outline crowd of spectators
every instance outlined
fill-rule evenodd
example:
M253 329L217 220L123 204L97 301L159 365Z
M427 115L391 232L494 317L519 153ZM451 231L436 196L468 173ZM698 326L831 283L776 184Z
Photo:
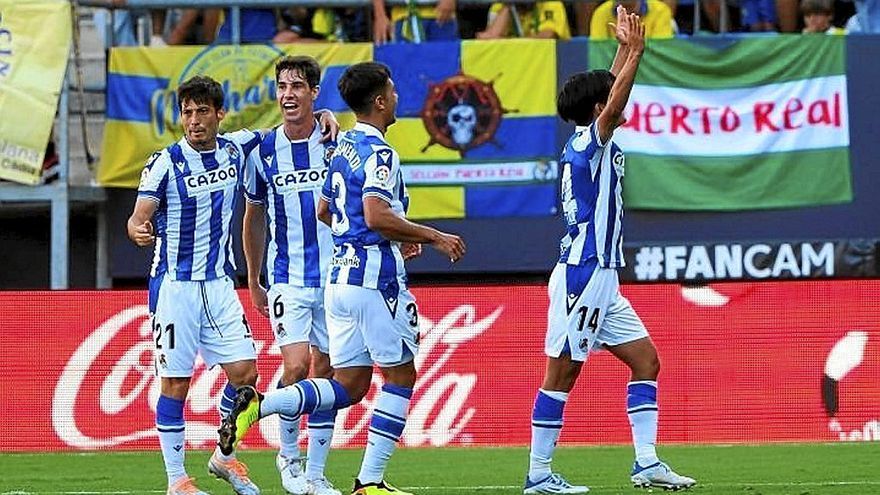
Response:
M720 32L805 33L880 33L880 0L588 0L576 2L540 1L530 3L458 4L456 0L439 0L432 6L386 6L385 0L372 0L370 5L357 8L310 8L292 5L286 8L240 8L240 34L242 43L276 42L281 43L320 41L372 41L376 43L468 39L491 39L511 37L526 37L567 39L573 36L587 36L593 39L606 39L613 36L614 11L617 4L640 14L646 25L647 37L658 38ZM182 9L139 11L119 9L111 14L105 11L98 14L98 22L112 27L113 45L146 44L152 46L223 43L231 42L230 9ZM695 32L695 16L700 28Z

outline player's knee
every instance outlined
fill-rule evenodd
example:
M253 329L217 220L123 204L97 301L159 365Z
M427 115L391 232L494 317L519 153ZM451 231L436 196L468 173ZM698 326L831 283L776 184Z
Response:
M333 369L331 366L328 358L321 359L316 357L313 361L312 366L312 376L320 378L329 378L333 377Z
M258 377L258 372L255 366L246 369L241 372L236 376L234 380L230 377L230 381L235 383L237 387L248 385L252 386L256 384Z
M345 388L349 395L352 405L360 402L365 396L369 390L371 382L370 380L365 381L361 380L350 382L342 383L343 387Z
M291 385L308 377L309 368L306 364L302 363L289 364L285 362L284 368L284 372L282 376L282 380L285 385Z
M162 378L161 385L161 395L179 400L184 400L187 396L190 384L190 378Z
M409 388L413 388L416 382L417 374L415 367L411 365L400 366L383 370L383 374L386 382L387 383L401 387Z
M660 368L660 362L658 354L654 353L651 355L647 356L643 359L637 362L633 369L633 380L656 380L659 374Z

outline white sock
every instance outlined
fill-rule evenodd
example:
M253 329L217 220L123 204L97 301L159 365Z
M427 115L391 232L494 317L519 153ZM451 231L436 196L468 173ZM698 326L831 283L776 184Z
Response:
M308 419L308 445L306 467L306 479L310 481L323 478L326 462L331 446L334 429L336 415L337 411L334 410L330 411L313 413Z
M645 467L659 462L656 452L656 443L658 426L657 387L656 381L646 381L629 382L627 386L627 412L631 427L636 460L640 466Z
M260 417L278 413L291 417L296 417L306 414L310 414L316 411L324 411L347 407L350 403L350 399L346 390L339 383L332 379L317 378L303 380L292 385L266 393L260 405Z
M185 453L185 424L183 416L184 401L160 395L157 405L156 424L169 486L173 484L180 479L187 476L184 465Z
M367 443L361 468L357 478L362 484L377 483L383 480L385 468L405 427L407 414L412 393L412 389L389 384L385 384L378 397L372 417L368 435Z
M568 393L557 391L550 391L539 389L535 401L532 418L532 432L531 447L529 459L529 479L534 482L540 481L551 474L552 457L563 425L563 410L568 397Z
M300 426L301 421L300 417L291 417L283 414L279 414L280 440L280 454L287 458L300 458L299 440Z

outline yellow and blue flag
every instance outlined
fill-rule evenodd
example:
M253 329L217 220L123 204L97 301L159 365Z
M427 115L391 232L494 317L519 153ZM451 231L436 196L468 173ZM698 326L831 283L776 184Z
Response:
M279 123L275 100L274 64L279 56L289 53L313 55L323 67L320 95L315 107L333 110L345 129L353 123L353 117L338 93L336 83L347 65L373 59L390 66L399 96L397 123L389 128L387 138L400 154L411 198L410 218L466 218L549 215L555 212L557 186L555 97L556 85L556 46L553 40L514 39L493 41L464 41L417 44L392 44L374 48L371 44L311 44L280 46L268 45L113 49L108 77L108 113L99 179L106 186L136 187L143 161L152 153L181 137L175 89L188 78L198 74L211 76L223 84L228 112L222 130L267 128Z
M332 108L343 126L353 126L354 116L346 108L336 89L336 82L348 65L373 59L373 48L370 43L346 44L260 45L150 48L143 47L117 48L111 50L107 82L107 114L98 180L102 185L110 187L136 187L145 161L152 153L169 145L183 137L176 91L183 82L196 75L209 76L220 82L224 89L227 114L220 126L225 133L243 128L259 129L272 127L280 123L275 97L276 93L274 66L279 57L290 54L315 56L323 70L321 87L329 90L320 92L316 108Z

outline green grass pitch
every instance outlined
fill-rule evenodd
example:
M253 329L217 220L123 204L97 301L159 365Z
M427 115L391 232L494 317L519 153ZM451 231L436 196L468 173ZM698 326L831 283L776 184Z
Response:
M844 444L792 444L713 446L660 446L660 455L677 470L698 480L698 485L687 493L695 495L768 495L775 494L808 495L853 495L880 494L880 442ZM0 454L0 494L93 495L163 494L166 481L159 452L122 453ZM416 494L459 495L468 493L491 494L520 494L528 453L525 448L420 448L397 450L386 473L389 481ZM593 494L637 494L646 493L629 485L629 471L632 460L631 447L609 447L562 447L556 453L553 466L574 483L590 485ZM274 464L274 451L242 451L238 456L249 465L252 479L260 486L264 495L284 494ZM362 450L333 450L330 455L327 472L329 478L346 494L361 462ZM232 493L228 485L209 476L205 468L209 451L190 451L187 455L187 468L201 489L215 495Z

